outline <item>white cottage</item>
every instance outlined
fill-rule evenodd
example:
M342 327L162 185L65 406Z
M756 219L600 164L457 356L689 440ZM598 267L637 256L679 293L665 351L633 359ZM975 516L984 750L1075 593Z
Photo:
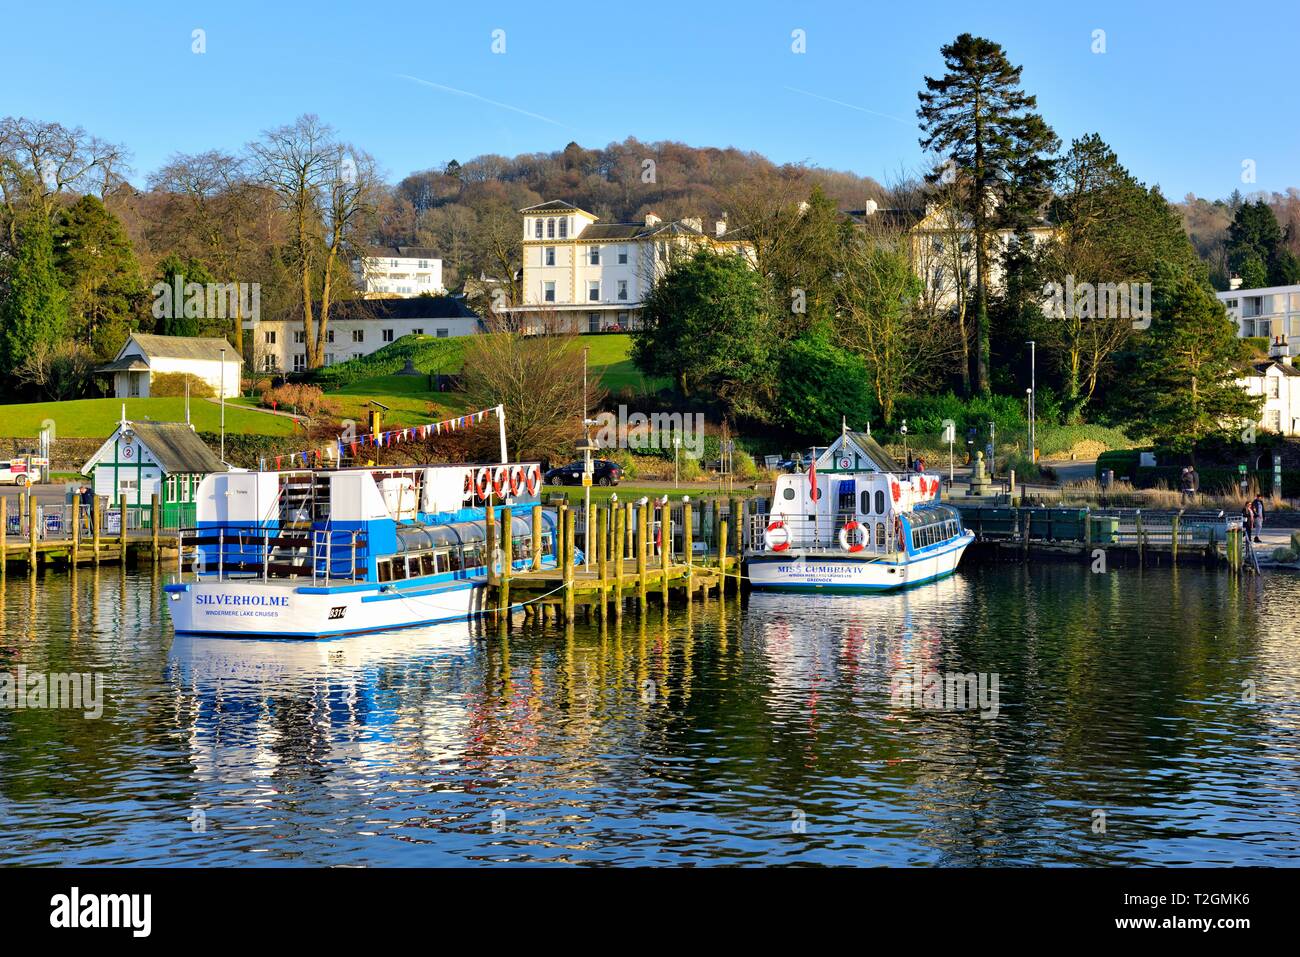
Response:
M1272 341L1269 360L1252 363L1244 378L1237 382L1250 395L1263 397L1259 426L1264 430L1286 436L1300 435L1300 370L1295 369L1285 336L1277 336Z
M119 352L114 361L98 368L96 372L114 376L114 395L118 398L149 397L150 381L154 374L188 374L207 383L215 395L230 398L240 395L242 359L237 350L224 339L159 335L133 333Z

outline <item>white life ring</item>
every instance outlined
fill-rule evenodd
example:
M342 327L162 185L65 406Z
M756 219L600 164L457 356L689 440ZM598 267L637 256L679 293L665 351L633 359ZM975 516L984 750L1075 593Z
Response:
M866 527L855 520L850 520L841 529L839 533L839 543L842 550L852 553L861 552L870 541L870 534ZM854 537L850 542L850 535Z
M491 482L491 469L483 468L478 473L475 484L475 491L478 498L484 500L488 499L488 492Z
M789 530L785 525L784 521L778 519L770 523L764 531L764 540L767 548L772 551L783 551L789 548L791 543L791 536Z

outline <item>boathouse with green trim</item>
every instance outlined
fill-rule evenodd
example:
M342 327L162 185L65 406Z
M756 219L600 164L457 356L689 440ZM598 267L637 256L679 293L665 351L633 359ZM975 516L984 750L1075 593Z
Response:
M156 492L160 496L162 528L193 527L195 520L195 502L198 485L207 474L230 470L186 422L123 421L80 470L91 478L94 494L106 497L113 508L126 494L128 510L139 511L139 522L132 521L129 527L150 528L152 497Z

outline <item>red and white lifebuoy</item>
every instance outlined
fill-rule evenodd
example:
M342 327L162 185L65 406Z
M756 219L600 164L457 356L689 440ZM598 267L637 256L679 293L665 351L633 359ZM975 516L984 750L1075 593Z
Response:
M511 496L517 496L524 485L524 480L525 470L523 466L515 466L510 472L510 480L509 487Z
M764 541L769 550L780 552L789 549L791 542L791 535L783 520L778 519L770 523L766 528L764 534Z
M839 538L840 547L845 551L855 553L862 551L869 542L870 534L865 527L855 520L850 520L840 529Z
M497 497L504 497L505 490L508 486L509 471L505 466L501 466L496 469L492 482L493 489Z
M528 493L532 495L536 493L541 479L540 467L536 465L529 466L525 474L525 480Z
M479 469L475 484L475 491L478 498L483 499L487 499L488 495L488 490L491 483L491 470L487 468Z

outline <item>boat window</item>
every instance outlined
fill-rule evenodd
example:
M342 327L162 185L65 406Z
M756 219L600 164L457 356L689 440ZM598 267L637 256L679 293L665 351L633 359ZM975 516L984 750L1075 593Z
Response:
M438 570L437 565L438 563L434 553L427 553L421 556L421 573L425 575L435 574Z
M860 495L860 506L859 510L862 515L869 515L871 512L871 495L869 490L863 490Z
M449 554L445 549L434 553L432 557L434 564L432 573L437 574L443 574L449 570L448 563Z
M876 522L876 545L879 547L884 547L885 543L885 525L881 522Z
M391 563L392 580L401 580L407 578L405 560L400 558L394 558Z
M885 499L883 490L877 490L875 493L875 505L876 503L875 513L881 515L885 514Z
M787 487L782 491L783 498L787 500L793 500L796 496L795 490L791 487Z
M378 582L386 582L390 581L392 577L391 570L391 564L389 559L384 559L377 562Z
M482 555L482 548L478 545L467 545L463 551L465 568L477 568L483 566Z

